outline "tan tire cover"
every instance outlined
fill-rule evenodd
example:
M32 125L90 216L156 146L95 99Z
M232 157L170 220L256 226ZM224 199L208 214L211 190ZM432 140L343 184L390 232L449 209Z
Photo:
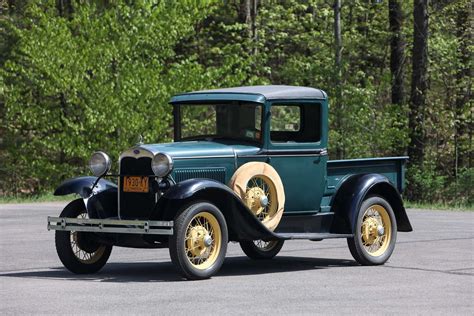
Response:
M283 184L276 170L269 164L262 162L248 162L238 168L230 180L229 187L245 202L245 198L248 181L256 176L262 175L272 182L276 190L276 201L277 205L275 214L272 216L262 221L262 222L268 229L273 231L279 223L283 214L285 201L285 196Z

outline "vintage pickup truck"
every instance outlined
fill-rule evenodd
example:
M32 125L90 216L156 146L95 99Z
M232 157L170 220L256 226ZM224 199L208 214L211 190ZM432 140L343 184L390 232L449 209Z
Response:
M171 261L186 279L209 278L217 273L223 263L229 241L239 242L246 255L254 259L269 259L277 255L286 239L303 239L318 241L329 238L346 238L351 253L356 261L363 265L377 265L385 263L393 252L398 231L406 232L413 231L400 197L404 187L404 168L407 157L398 157L328 161L328 100L325 92L315 88L267 85L232 88L184 93L171 98L174 120L174 142L159 144L139 144L121 153L118 163L118 174L111 174L111 159L103 152L95 152L89 161L93 176L79 177L65 181L55 190L55 195L77 194L81 196L66 206L59 217L48 217L48 229L54 230L57 253L65 267L75 273L95 273L106 264L113 246L149 248L169 247Z

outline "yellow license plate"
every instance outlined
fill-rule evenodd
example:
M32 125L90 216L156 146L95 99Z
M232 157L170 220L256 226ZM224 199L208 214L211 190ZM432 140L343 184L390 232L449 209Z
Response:
M141 193L142 192L147 193L149 190L149 178L147 177L135 176L125 176L124 178L123 187L123 191L126 192L137 192Z

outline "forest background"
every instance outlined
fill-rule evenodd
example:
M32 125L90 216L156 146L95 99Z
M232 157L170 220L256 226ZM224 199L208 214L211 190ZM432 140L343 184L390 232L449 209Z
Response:
M59 0L0 0L0 196L38 195L51 190L66 178L88 173L87 162L91 153L99 149L109 152L115 162L120 152L133 145L140 133L147 142L172 142L171 108L167 103L171 95L180 92L221 87L262 84L281 84L317 87L327 91L330 99L330 132L329 151L331 159L409 155L407 199L421 203L437 203L473 208L472 124L473 19L471 0L352 0L273 1L269 0L191 1Z

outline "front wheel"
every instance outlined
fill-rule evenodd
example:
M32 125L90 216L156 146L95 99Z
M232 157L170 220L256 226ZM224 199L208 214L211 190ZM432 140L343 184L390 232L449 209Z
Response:
M265 259L271 259L277 255L280 251L285 241L281 240L264 241L262 240L255 240L253 241L240 241L241 248L244 252L249 258L258 260Z
M169 240L169 250L171 259L174 265L177 269L185 278L193 280L209 278L215 274L223 264L227 248L228 238L228 234L226 222L224 217L218 208L213 204L205 202L200 202L191 205L179 212L175 219L174 227L175 231Z
M105 265L112 251L112 246L98 243L93 237L92 233L69 231L61 231L57 230L55 233L55 243L58 256L65 267L72 272L78 274L88 274L97 272ZM87 218L87 211L82 199L77 199L66 206L60 215L61 217L74 218Z
M380 265L385 263L392 254L395 247L397 232L397 226L395 217L392 209L389 203L383 198L379 196L373 196L366 199L362 204L359 210L354 237L346 239L351 253L356 261L363 265Z

